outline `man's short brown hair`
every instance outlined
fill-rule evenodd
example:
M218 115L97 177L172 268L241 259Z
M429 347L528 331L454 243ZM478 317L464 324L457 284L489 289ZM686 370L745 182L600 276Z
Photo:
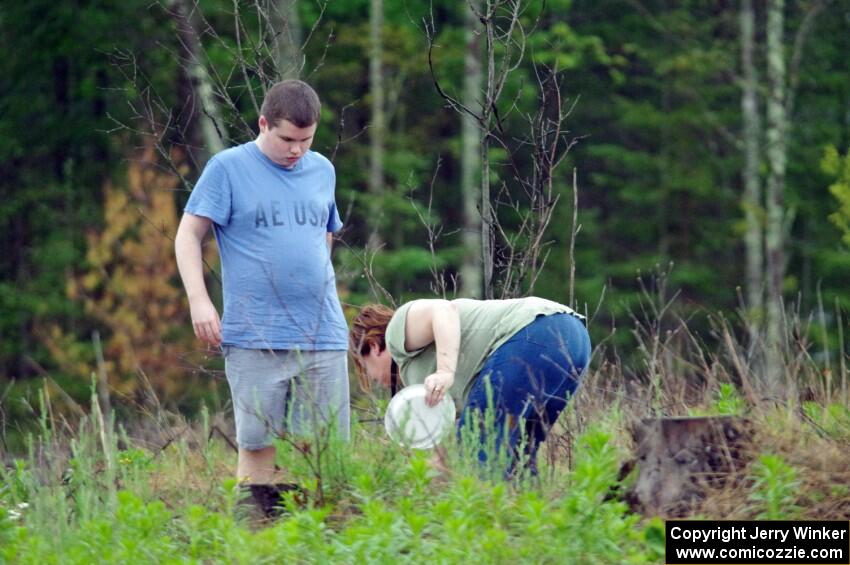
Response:
M285 119L298 128L304 128L318 123L320 115L321 105L318 95L313 88L303 81L292 79L277 82L266 94L261 109L261 115L265 116L270 127L276 127L280 121Z

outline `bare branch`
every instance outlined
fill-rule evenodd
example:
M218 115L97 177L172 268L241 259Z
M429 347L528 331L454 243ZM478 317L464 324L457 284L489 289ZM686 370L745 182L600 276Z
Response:
M795 36L792 59L791 58L789 73L789 86L786 103L786 111L788 116L792 116L794 107L795 97L799 84L800 70L804 49L808 38L813 31L816 18L828 5L832 3L832 0L817 0L811 7L806 14Z

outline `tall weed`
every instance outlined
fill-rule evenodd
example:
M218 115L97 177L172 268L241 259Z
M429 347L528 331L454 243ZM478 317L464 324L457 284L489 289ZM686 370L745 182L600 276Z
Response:
M769 520L792 519L799 513L800 508L796 503L799 485L795 469L786 463L781 456L770 454L766 454L761 456L753 466L751 473L752 481L752 487L749 499L756 507L758 512L755 518Z

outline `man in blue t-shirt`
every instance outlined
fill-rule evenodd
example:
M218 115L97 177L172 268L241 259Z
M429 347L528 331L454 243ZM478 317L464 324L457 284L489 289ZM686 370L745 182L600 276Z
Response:
M349 396L347 366L347 328L336 290L331 254L333 234L343 227L335 203L335 172L332 164L320 154L310 150L319 121L320 101L313 88L299 80L285 80L271 87L264 100L259 119L259 134L256 140L217 153L207 164L188 201L175 240L176 260L188 296L195 335L210 346L221 346L225 359L225 370L232 394L239 450L237 476L255 492L274 492L276 480L272 437L285 431L305 435L315 423L332 424L345 439L349 433ZM223 315L221 320L204 284L201 243L212 226L221 256L223 292Z

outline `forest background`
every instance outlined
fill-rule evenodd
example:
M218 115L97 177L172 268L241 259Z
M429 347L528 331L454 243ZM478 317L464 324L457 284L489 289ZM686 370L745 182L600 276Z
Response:
M298 76L314 85L325 104L314 148L333 160L337 174L337 202L346 225L334 248L338 287L349 317L365 301L401 302L418 296L511 296L533 294L571 304L590 316L597 365L616 358L627 377L645 375L647 367L629 364L639 322L649 316L645 298L676 314L710 347L718 340L712 318L732 319L742 343L764 351L754 372L771 381L771 348L789 311L802 318L810 350L828 382L843 361L850 274L850 3L817 0L795 2L595 1L504 2L491 19L471 17L468 2L441 0L269 1L4 2L0 15L0 226L0 392L4 448L15 448L11 435L27 427L41 391L72 406L88 397L93 380L107 383L114 405L131 405L152 391L163 404L191 415L203 403L222 409L228 400L218 358L194 340L171 245L182 206L210 154L256 136L257 100L278 77ZM209 284L219 298L217 255L211 242ZM488 76L490 53L494 77L505 71L501 92Z

